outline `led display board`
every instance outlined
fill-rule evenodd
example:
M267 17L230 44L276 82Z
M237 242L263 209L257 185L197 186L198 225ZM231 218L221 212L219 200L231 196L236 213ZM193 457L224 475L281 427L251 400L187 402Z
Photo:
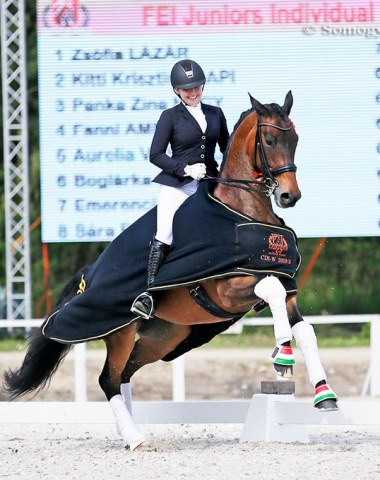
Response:
M250 108L248 91L262 103L283 103L286 93L291 89L295 100L291 115L300 138L296 156L302 198L294 208L275 211L302 237L376 236L380 233L379 173L380 169L380 39L379 2L363 1L218 1L38 0L38 52L42 225L43 242L76 242L109 241L156 204L159 186L151 182L159 170L149 162L149 150L156 123L162 111L179 102L170 85L170 71L176 61L187 58L195 60L203 67L207 78L203 102L222 107L231 132L242 112Z

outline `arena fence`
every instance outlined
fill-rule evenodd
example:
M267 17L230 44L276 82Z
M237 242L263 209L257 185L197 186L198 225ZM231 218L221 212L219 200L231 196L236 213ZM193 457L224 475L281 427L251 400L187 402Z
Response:
M370 323L370 361L365 380L362 389L361 395L380 396L380 314L364 314L362 315L307 316L303 318L313 324L335 324ZM86 357L86 343L74 346L74 365L75 399L76 402L85 402L87 398ZM172 394L174 402L182 402L186 400L185 387L185 356L182 356L172 362ZM28 331L32 328L38 327L42 324L42 319L18 320L12 320L4 319L0 321L0 328L12 329L13 328L24 328ZM272 318L248 318L240 321L224 333L237 334L242 332L244 326L248 325L252 326L273 325Z
M133 416L135 423L140 425L161 424L243 424L239 442L259 442L310 443L307 426L312 425L334 426L338 425L357 426L380 426L380 401L376 402L339 402L339 410L335 412L320 412L315 409L311 401L295 400L293 395L254 394L251 401L236 401L134 402L133 407ZM114 424L115 420L107 402L0 402L0 425L17 424Z

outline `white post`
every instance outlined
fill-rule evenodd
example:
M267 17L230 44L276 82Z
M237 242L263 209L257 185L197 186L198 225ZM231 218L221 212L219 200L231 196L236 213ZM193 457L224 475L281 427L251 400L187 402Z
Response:
M380 331L380 315L376 315L373 319L371 323L370 336L370 357L371 379L370 388L371 396L380 396Z
M185 401L185 366L184 357L182 354L181 356L173 360L172 365L172 377L173 375L172 384L172 393L173 401Z
M74 366L75 374L74 372L75 380L75 402L83 402L87 401L87 387L86 364L86 343L82 343L75 345L74 352L75 353Z

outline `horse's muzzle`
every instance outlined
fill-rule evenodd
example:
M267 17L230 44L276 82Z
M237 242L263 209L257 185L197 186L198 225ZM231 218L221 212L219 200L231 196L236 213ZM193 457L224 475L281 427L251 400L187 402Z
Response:
M279 193L279 195L275 195L275 200L277 205L281 208L289 208L294 206L301 197L301 192L294 194L290 192L282 192L284 193Z

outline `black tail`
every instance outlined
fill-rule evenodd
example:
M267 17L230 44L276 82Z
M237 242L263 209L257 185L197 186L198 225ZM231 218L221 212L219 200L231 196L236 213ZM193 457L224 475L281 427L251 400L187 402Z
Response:
M46 386L73 345L62 344L49 339L43 336L41 329L39 329L32 334L28 341L28 347L27 352L21 367L17 370L9 370L5 372L4 377L3 389L10 395L10 399L14 399L29 392L35 391L37 392ZM56 305L49 314L55 311L61 305L65 303L77 294L78 286L84 273L88 270L88 267L83 267L69 282L64 288Z
M44 337L40 329L30 336L27 352L23 362L19 369L14 371L10 370L6 371L4 375L4 382L3 386L4 390L10 394L10 399L14 399L29 392L38 391L46 386L64 358L67 354L72 346L58 343Z

